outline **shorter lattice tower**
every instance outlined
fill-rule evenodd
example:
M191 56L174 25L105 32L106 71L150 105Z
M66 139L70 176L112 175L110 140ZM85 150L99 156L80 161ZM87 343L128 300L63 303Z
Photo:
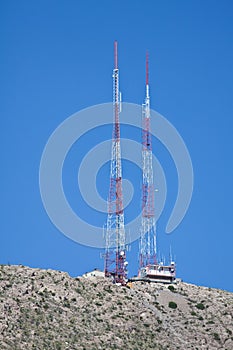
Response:
M140 236L139 259L139 270L146 266L156 264L156 223L155 218L154 195L153 173L152 158L152 140L150 126L150 107L149 84L149 71L148 52L146 58L146 93L145 102L142 106L142 171L143 175L142 188L142 208L141 229Z

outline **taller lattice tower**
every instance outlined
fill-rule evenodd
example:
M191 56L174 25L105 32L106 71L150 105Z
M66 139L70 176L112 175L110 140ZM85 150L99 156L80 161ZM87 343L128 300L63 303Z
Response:
M139 260L139 275L140 273L140 269L144 268L149 265L153 265L156 264L156 224L155 219L154 196L153 172L152 159L152 140L150 126L150 107L149 84L149 71L148 52L146 58L146 93L145 102L142 106L142 166L143 170L142 193L142 211L141 228L140 237Z
M126 284L127 278L126 246L125 241L124 214L123 205L122 182L121 152L120 143L120 122L119 118L120 112L120 106L119 77L118 60L117 43L115 40L114 47L114 58L113 81L113 112L114 116L112 142L111 164L110 177L110 184L108 202L108 213L106 233L105 270L105 277L112 277L114 282L117 283Z

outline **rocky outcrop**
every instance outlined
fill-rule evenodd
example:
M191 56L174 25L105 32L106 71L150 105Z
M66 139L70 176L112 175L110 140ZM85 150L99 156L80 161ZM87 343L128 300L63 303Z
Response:
M66 273L57 271L34 269L21 266L0 266L0 350L34 349L39 350L114 349L140 350L155 349L222 349L233 350L233 294L225 291L197 286L181 282L176 285L151 284L140 282L134 282L132 288L116 286L106 279L101 277L81 278L72 278Z

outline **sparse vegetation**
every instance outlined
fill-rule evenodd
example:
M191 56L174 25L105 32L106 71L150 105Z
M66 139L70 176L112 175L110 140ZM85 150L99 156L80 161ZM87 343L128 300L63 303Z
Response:
M198 349L202 348L201 340L206 339L206 343L210 349L220 348L228 350L233 349L233 328L231 323L232 311L232 294L226 292L190 285L182 282L176 285L150 284L138 282L134 283L132 288L120 287L103 278L71 278L65 273L51 270L47 271L43 270L1 265L0 270L0 348L6 350L45 350L49 349L60 350L72 349L73 350L116 349L120 350L127 345L127 350L155 349L159 350L178 349L182 350L187 349L186 343L193 349Z
M205 308L205 307L203 303L199 303L195 305L197 309L198 308L200 310L206 309Z
M168 305L170 307L168 308L176 309L177 308L177 304L175 302L171 301L170 301Z
M214 339L218 341L220 340L220 337L218 333L213 333Z
M170 291L175 292L176 292L176 290L174 286L173 285L169 285L168 288Z

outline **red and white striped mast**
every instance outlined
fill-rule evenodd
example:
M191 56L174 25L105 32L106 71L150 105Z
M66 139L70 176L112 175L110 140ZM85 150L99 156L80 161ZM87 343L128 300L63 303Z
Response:
M125 241L124 214L123 205L122 182L121 150L120 145L120 121L119 117L120 113L120 104L119 79L118 59L117 44L117 41L114 42L114 58L113 81L113 111L114 117L112 141L110 184L108 202L108 213L106 233L105 269L105 277L112 277L115 283L126 284L127 278L126 246Z
M141 229L140 236L139 259L139 275L141 269L147 266L151 265L156 264L156 223L155 219L154 196L153 172L152 157L152 141L150 123L150 107L149 84L149 65L148 52L146 55L146 93L145 102L142 106L142 168L143 172L142 191L142 208Z

